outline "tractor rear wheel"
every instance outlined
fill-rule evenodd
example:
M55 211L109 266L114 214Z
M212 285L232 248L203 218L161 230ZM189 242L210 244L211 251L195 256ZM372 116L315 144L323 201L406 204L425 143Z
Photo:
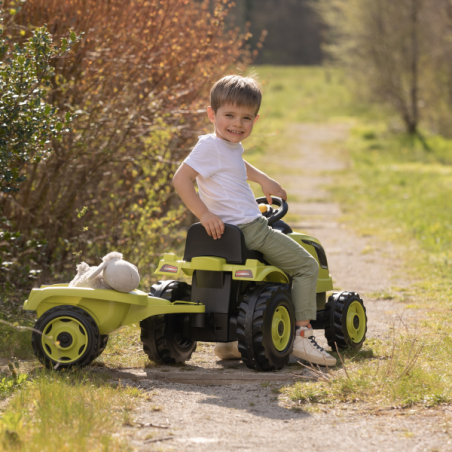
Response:
M251 369L266 371L280 370L288 361L292 351L295 334L295 316L288 289L284 284L269 284L252 286L248 288L239 307L239 314L237 318L237 329L238 347L244 362Z
M32 332L32 348L39 361L47 367L59 370L75 367L84 367L91 363L99 354L100 334L96 323L90 314L79 307L67 305L61 305L50 309L40 316L34 327L42 333Z
M325 307L324 318L325 337L333 351L336 351L336 344L339 349L350 349L359 350L365 341L367 329L367 321L366 310L363 301L357 293L351 292L339 292L331 294Z
M183 363L191 358L192 353L196 350L197 342L183 337L183 325L186 314L168 314L149 317L140 322L141 332L141 340L143 344L143 349L151 361L169 364ZM172 301L190 301L191 297L191 288L187 283L176 281L165 281L153 285L151 289L151 296L162 298Z

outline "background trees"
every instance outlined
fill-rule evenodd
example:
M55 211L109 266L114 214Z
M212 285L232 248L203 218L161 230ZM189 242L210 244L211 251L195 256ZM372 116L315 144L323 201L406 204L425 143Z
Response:
M370 2L363 2L359 0L318 0L317 6L330 31L329 41L326 47L331 56L347 66L349 75L354 78L361 93L381 102L389 103L400 116L408 133L419 134L419 124L422 119L433 130L447 136L452 135L450 124L452 117L451 87L452 81L451 63L452 59L452 4L451 0L377 0Z

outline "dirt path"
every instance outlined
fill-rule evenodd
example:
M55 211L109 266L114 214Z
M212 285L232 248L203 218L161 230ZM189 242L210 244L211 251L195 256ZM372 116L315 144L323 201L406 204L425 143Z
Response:
M149 400L135 413L134 424L121 432L137 450L220 451L241 450L248 451L296 451L306 448L311 451L424 451L452 450L452 443L444 423L450 416L439 410L420 415L414 410L401 413L396 411L380 416L364 414L358 408L345 410L332 409L314 414L291 410L276 390L303 372L297 364L292 363L284 371L268 374L259 373L246 369L242 363L216 361L211 344L201 344L192 360L182 367L163 366L148 370L126 369L112 376L121 377L123 382L136 385L149 392ZM335 172L345 170L348 162L338 156L334 144L344 140L349 132L346 125L298 125L295 132L299 138L282 163L271 156L266 157L262 166L275 165L282 170L278 177L295 201L290 201L290 213L295 220L290 222L294 229L304 231L320 239L325 248L336 287L359 292L365 300L369 319L368 337L385 337L394 317L402 313L403 305L390 301L373 298L372 294L389 290L392 285L404 285L403 281L394 278L398 273L388 245L377 243L375 237L359 236L341 223L341 208L332 202L324 186L332 183Z

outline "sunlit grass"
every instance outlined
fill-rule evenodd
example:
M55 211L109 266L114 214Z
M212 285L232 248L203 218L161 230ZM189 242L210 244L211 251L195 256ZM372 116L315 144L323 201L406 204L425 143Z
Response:
M147 364L149 367L149 361L146 354L143 351L143 346L140 340L140 326L135 324L127 326L116 332L110 335L106 348L102 354L95 362L111 367L130 367L144 368Z
M414 405L429 407L439 404L452 402L452 366L449 359L452 349L452 341L448 335L428 335L415 330L405 331L403 324L399 323L393 334L384 341L369 338L362 350L357 353L346 352L341 355L344 365L339 362L338 368L330 370L325 379L320 378L313 382L304 381L285 388L281 391L288 394L292 402L299 406L310 407L316 404L329 405L340 403L358 403L367 405L371 408L406 408Z
M0 419L0 450L9 450L33 452L56 451L126 451L131 449L121 440L112 436L112 432L118 429L122 424L130 422L131 413L139 404L141 392L135 388L115 387L99 378L91 377L83 373L58 373L46 371L38 371L22 389L14 395L7 408Z

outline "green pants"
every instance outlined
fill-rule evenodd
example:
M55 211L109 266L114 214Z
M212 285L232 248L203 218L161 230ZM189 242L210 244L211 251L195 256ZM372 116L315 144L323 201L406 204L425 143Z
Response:
M316 318L316 286L319 269L316 259L301 246L286 235L269 227L265 217L261 217L250 223L238 225L244 235L246 245L248 249L262 252L265 258L270 264L275 266L282 270L293 278L292 292L291 296L295 311L296 321L311 320Z

